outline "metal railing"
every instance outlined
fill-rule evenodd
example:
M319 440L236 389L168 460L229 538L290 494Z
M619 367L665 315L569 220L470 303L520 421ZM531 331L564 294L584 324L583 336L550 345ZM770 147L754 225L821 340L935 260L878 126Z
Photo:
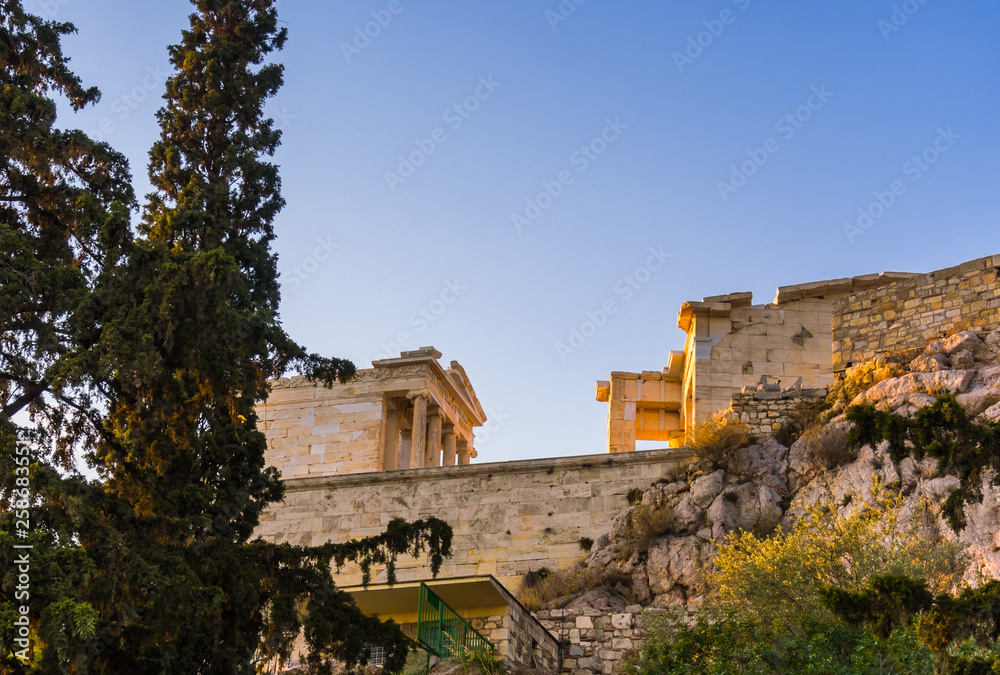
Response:
M440 658L455 658L469 652L481 652L492 656L493 650L492 644L421 581L419 593L417 632L417 640L433 653Z

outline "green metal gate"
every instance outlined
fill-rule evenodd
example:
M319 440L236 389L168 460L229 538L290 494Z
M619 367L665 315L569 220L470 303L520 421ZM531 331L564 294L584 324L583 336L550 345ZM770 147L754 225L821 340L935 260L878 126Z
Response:
M421 581L419 593L418 608L417 639L439 658L453 658L469 652L480 652L492 655L493 649L492 644Z

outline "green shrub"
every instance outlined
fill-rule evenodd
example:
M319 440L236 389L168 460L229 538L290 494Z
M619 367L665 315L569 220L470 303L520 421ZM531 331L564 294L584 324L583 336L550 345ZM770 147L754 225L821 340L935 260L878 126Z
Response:
M486 675L504 675L506 672L506 666L503 659L495 656L491 653L487 653L479 651L465 651L459 655L459 659L463 667L463 675L473 675L477 674Z
M626 496L626 500L630 505L634 505L641 501L644 493L640 488L634 487L627 491Z
M582 550L589 552L592 548L594 544L594 540L589 537L581 537L579 541L580 546Z
M780 626L761 625L738 614L707 615L704 611L695 622L690 624L678 617L664 616L652 620L644 644L626 654L622 668L627 675L760 675L819 674L882 675L893 673L906 673L910 675L932 675L934 659L930 650L919 644L914 628L896 629L886 641L879 640L868 627L854 628L838 620L805 622L794 631Z

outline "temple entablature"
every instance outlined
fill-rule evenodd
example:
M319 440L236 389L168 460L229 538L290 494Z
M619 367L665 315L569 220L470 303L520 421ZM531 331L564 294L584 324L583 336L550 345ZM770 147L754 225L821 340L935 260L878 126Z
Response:
M402 353L400 357L375 361L372 368L360 370L352 381L326 388L301 376L274 380L269 398L256 409L268 442L267 461L289 478L469 464L477 455L474 445L474 429L483 425L487 419L463 367L455 360L445 369L438 361L442 354L430 346Z

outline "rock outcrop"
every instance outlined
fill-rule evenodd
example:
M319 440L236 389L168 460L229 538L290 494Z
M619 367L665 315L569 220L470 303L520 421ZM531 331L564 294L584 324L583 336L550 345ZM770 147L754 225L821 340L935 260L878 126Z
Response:
M644 493L641 502L623 511L613 522L610 532L595 542L588 557L576 565L571 574L589 570L593 577L615 580L576 599L561 598L555 605L606 607L611 612L633 603L654 607L702 604L706 592L702 574L717 552L719 543L730 533L741 530L764 535L789 524L804 504L819 500L849 508L847 494L866 496L875 478L885 485L897 482L908 501L925 499L938 506L960 485L957 477L939 475L935 460L893 462L885 447L865 447L849 462L827 470L814 456L807 438L800 438L788 448L769 436L731 454L725 467L715 467L709 462L693 463L677 475L665 477ZM909 416L946 393L954 395L970 416L989 421L1000 421L1000 331L983 336L968 330L932 343L908 363L874 363L863 366L863 373L879 373L852 401ZM957 534L939 517L938 525L945 536L968 543L972 561L965 577L972 582L982 568L1000 579L1000 489L992 486L989 475L983 477L983 503L966 506L967 527ZM843 439L849 426L840 414L818 432Z

